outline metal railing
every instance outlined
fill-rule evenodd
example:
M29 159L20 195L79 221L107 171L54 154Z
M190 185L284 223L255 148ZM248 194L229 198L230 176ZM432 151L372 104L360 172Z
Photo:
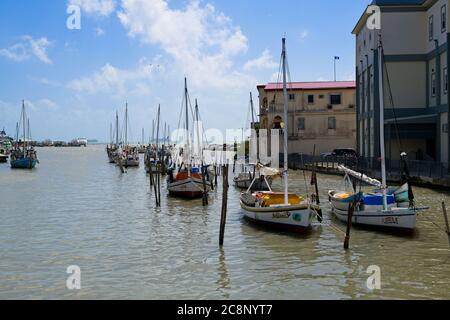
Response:
M288 167L295 170L309 170L315 164L320 172L339 173L338 167L342 165L359 172L363 172L378 179L381 171L381 163L379 159L375 158L327 156L315 156L297 153L298 154L290 154L288 158ZM449 167L442 162L419 160L408 160L406 161L410 176L413 178L420 178L443 179L450 178ZM386 159L386 169L388 177L399 177L403 173L403 165L402 160ZM280 154L280 166L284 165L283 157Z

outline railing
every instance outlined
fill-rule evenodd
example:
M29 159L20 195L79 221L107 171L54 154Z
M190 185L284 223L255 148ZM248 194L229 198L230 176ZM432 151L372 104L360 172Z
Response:
M381 161L377 158L363 158L331 156L314 156L303 154L290 154L288 158L288 164L291 169L300 170L304 169L309 171L314 163L320 172L339 173L338 166L343 165L353 170L370 175L375 178L380 178L381 166ZM449 169L446 165L440 162L419 160L407 160L406 163L411 177L416 178L445 179L450 178ZM403 172L403 165L402 160L386 159L386 170L388 178L399 178ZM283 166L283 157L280 153L280 165Z

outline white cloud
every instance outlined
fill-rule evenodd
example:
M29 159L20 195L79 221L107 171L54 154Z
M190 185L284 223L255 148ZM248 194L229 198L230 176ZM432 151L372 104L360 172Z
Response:
M102 28L98 27L97 29L96 27L95 33L97 37L100 37L104 35L105 33L105 32Z
M128 31L129 36L140 39L144 43L160 46L174 61L174 68L181 77L186 75L193 86L224 88L240 86L246 86L251 79L234 66L234 58L238 55L246 52L248 48L246 37L239 28L233 25L231 19L219 12L210 4L201 5L199 1L192 0L182 9L170 9L168 2L164 0L122 0L122 9L117 13L122 24Z
M114 0L69 0L69 5L74 5L78 6L85 12L92 15L108 16L115 11L116 3Z
M244 70L249 71L249 70L258 69L273 69L277 67L278 63L274 61L273 57L268 49L264 50L260 57L256 58L257 59L249 60L244 66Z
M105 93L110 93L116 96L124 96L129 94L148 95L150 92L150 85L149 81L152 79L152 75L156 72L160 72L165 69L161 66L150 62L146 59L142 58L135 69L128 70L115 67L108 63L99 70L90 76L77 79L70 81L67 85L68 88L80 93L90 94Z
M22 37L23 42L18 43L13 45L8 48L0 49L0 55L4 56L14 61L19 62L27 61L34 56L42 62L46 64L52 64L52 62L48 56L47 51L48 47L52 44L46 37L35 39L27 35Z
M300 39L303 40L307 38L310 34L309 30L308 29L304 29L300 34Z

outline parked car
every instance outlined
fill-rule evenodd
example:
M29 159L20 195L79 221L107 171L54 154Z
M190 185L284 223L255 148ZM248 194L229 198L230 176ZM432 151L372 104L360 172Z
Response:
M358 158L358 154L357 154L356 150L355 150L351 148L338 148L340 149L336 149L331 152L322 154L321 156L324 158L339 158L354 159Z

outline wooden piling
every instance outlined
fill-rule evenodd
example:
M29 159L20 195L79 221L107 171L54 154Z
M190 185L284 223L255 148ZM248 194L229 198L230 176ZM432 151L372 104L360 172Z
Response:
M229 189L228 178L228 164L224 164L222 168L223 178L223 189L222 200L221 219L220 224L219 245L223 247L224 241L225 227L226 223L227 207L228 187ZM226 145L224 145L224 149L223 147L224 152L226 152Z
M442 202L443 213L446 227L446 231L448 236L449 243L450 245L450 228L449 221L447 213L447 211L445 203L446 202Z
M352 225L352 220L354 211L356 204L354 200L353 202L349 204L348 214L347 225L346 236L344 242L344 249L347 250L349 249L350 233Z

